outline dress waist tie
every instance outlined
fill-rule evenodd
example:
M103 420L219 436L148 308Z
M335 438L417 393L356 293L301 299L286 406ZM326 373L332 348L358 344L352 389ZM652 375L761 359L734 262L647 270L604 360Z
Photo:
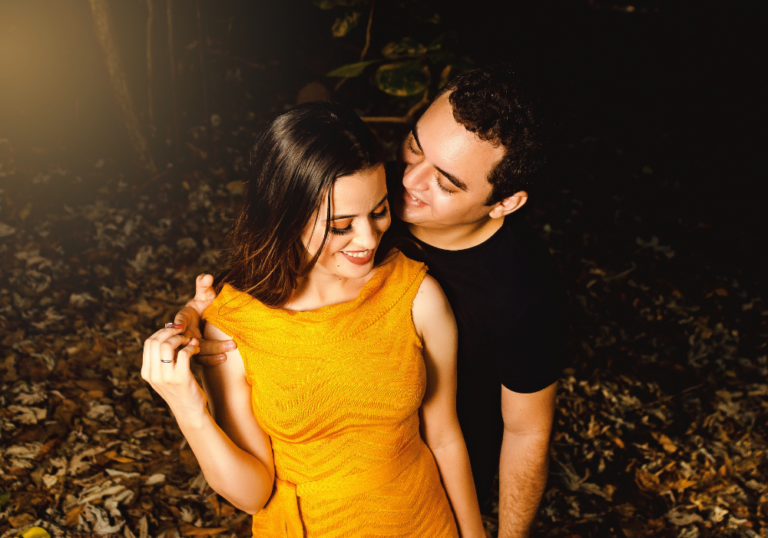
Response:
M425 445L418 434L393 458L381 466L354 475L339 477L330 477L320 480L302 483L297 485L276 477L276 489L275 494L270 503L277 500L281 507L285 520L286 538L303 538L304 532L299 510L298 499L305 496L309 497L335 499L349 497L371 491L391 481L406 469L418 456Z

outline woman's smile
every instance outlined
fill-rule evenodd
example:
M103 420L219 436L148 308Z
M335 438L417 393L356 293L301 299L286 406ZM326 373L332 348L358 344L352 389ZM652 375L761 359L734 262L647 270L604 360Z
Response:
M370 262L372 259L374 251L373 249L365 249L367 250L353 251L339 251L350 263L357 265L364 265Z

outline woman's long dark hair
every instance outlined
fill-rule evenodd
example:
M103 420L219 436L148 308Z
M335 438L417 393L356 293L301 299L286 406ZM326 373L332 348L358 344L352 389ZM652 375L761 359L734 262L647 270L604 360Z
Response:
M329 232L331 187L339 177L351 175L373 168L383 163L383 154L372 132L356 114L341 106L329 103L307 103L296 107L274 119L257 138L252 154L250 174L242 207L229 237L228 255L225 268L217 280L217 292L226 283L241 291L246 292L269 307L280 307L287 302L300 277L306 275L314 266L325 244ZM328 197L328 218L321 247L311 260L307 260L306 249L301 239L301 233L315 211L319 210L324 192Z

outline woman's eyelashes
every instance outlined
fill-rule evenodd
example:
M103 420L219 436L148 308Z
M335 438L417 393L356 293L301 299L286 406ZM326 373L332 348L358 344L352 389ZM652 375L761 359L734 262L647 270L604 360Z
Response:
M330 227L329 230L331 234L338 235L346 235L352 231L352 224L351 224L344 228L340 228ZM389 211L388 205L383 208L383 209L377 212L372 212L370 215L372 219L378 220L386 218Z
M331 227L329 229L330 233L334 234L335 235L345 235L351 232L352 228L351 224L347 227L342 229Z
M384 206L379 212L372 212L371 215L372 218L377 220L385 218L387 215L389 210L388 206Z

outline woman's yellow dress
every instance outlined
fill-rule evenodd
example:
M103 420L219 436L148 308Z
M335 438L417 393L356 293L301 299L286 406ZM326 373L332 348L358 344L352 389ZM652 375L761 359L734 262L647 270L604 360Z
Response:
M275 487L266 507L253 517L253 536L297 538L423 537L458 537L458 531L432 454L420 437L418 411L425 391L426 375L421 343L410 315L413 302L427 268L399 254L391 261L380 266L355 300L306 312L269 308L250 296L226 285L203 317L236 340L252 390L252 407L258 422L271 439L276 474Z

